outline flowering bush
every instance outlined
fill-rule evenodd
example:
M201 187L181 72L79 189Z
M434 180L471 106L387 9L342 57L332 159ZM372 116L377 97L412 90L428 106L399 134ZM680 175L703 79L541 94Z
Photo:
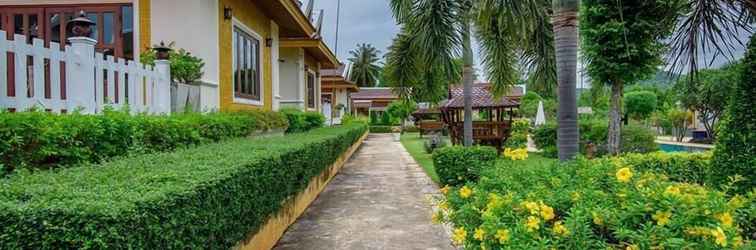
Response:
M439 212L433 215L437 221L450 222L455 226L452 238L456 244L464 245L466 249L717 249L736 249L753 247L752 243L742 235L740 219L753 203L753 197L735 196L728 198L724 193L693 184L670 181L662 174L639 171L621 161L592 161L580 159L570 164L532 164L528 166L518 165L516 161L500 161L496 168L484 170L478 183L457 188L447 188L444 200L439 203Z
M516 119L512 124L512 131L510 137L506 141L506 147L517 148L527 148L527 141L530 128L530 120L526 119Z
M505 150L503 156L512 160L523 160L527 159L528 155L527 148L521 148L517 149L505 148Z

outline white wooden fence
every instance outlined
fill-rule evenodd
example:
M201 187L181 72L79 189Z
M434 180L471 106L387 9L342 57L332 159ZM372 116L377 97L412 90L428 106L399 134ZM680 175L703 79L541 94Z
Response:
M23 111L34 108L56 112L64 111L69 112L76 110L88 114L101 112L107 105L118 109L127 106L133 112L170 113L170 66L168 60L157 60L153 67L111 56L104 57L102 53L95 53L96 41L87 37L75 37L69 38L70 45L61 50L60 44L52 42L46 47L43 40L35 39L29 45L25 36L15 35L13 40L7 40L5 31L0 30L0 108Z

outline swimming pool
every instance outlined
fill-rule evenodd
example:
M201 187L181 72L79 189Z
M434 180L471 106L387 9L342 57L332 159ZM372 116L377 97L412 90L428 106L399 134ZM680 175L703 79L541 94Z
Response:
M668 152L702 152L710 150L712 148L706 147L700 147L685 145L680 144L676 144L657 142L661 151Z

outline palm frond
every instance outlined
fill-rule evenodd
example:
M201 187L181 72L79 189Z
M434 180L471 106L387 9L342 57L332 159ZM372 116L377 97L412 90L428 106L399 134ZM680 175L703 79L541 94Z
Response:
M698 68L709 66L715 58L722 56L731 59L735 57L734 52L740 47L744 47L746 42L740 39L755 32L751 25L753 14L748 10L754 6L747 0L691 0L684 10L684 16L678 22L676 32L669 43L671 49L667 59L674 73L685 73L686 69L693 77ZM701 63L702 59L710 61Z
M461 7L461 2L454 0L417 0L413 10L412 16L408 17L406 25L410 34L414 35L413 45L426 69L433 71L435 67L442 67L436 72L445 72L450 80L455 76L452 71L453 65L453 59L459 54L461 45L460 30L460 12L464 11Z
M500 96L509 92L510 87L514 85L518 79L517 58L517 36L522 33L521 24L515 17L513 13L523 13L521 6L512 2L504 1L496 1L490 0L481 2L488 5L481 5L476 8L477 12L477 18L475 19L476 37L480 46L480 54L483 66L487 73L492 84L492 91L496 96Z
M397 23L401 24L405 21L412 11L414 4L414 0L390 0L389 3L391 9L395 19Z
M521 61L525 69L528 73L528 81L529 89L536 91L542 95L549 96L554 96L557 84L556 73L556 64L553 29L550 21L551 11L550 9L551 5L550 1L544 1L533 1L533 6L528 14L532 15L532 22L528 23L523 23L524 31L520 44L522 45ZM541 8L534 7L540 4Z
M386 55L386 75L388 84L401 99L410 100L413 96L412 91L417 81L417 77L419 73L417 55L413 47L413 43L414 37L407 33L405 28L394 39L392 44L389 48L389 51Z

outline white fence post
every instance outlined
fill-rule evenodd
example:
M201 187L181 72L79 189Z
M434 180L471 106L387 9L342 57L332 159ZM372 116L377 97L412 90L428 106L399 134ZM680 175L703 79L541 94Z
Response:
M155 113L162 114L166 114L170 113L171 109L170 87L171 83L170 62L169 60L155 60L155 69L157 73L157 77L154 88L153 98L155 107L153 109Z
M97 42L96 40L86 37L72 37L68 39L71 43L70 51L67 50L69 62L66 66L67 71L66 91L68 102L68 110L72 111L82 107L81 113L90 114L96 113L97 105L95 97L95 87L102 88L102 86L95 86L94 48Z

